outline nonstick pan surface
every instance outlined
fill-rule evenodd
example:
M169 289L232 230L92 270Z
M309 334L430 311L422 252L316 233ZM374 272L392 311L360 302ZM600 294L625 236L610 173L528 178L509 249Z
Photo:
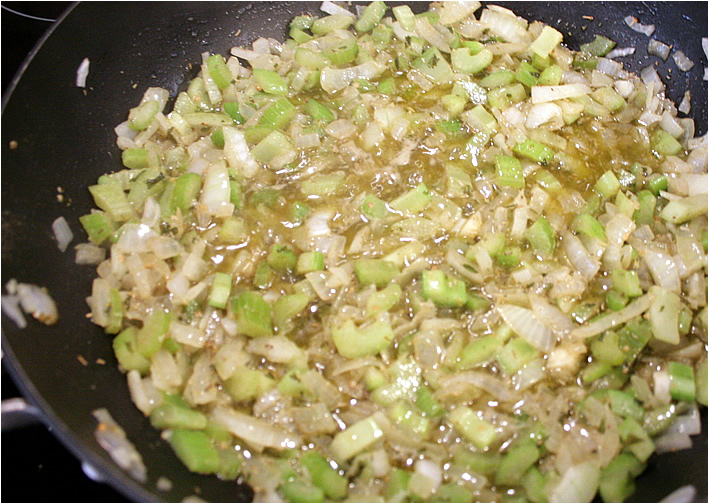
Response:
M32 320L23 331L3 316L2 333L3 357L16 383L31 404L39 408L43 420L74 455L100 472L110 484L132 501L179 501L193 493L210 502L250 500L249 488L189 473L130 400L124 376L117 370L109 338L87 320L85 297L90 294L92 268L75 266L73 252L59 252L50 227L56 217L64 216L77 237L72 245L85 238L77 219L93 205L87 189L101 174L121 168L113 130L149 86L165 87L175 96L196 73L202 51L225 54L234 45L247 45L260 36L284 39L288 20L303 12L317 13L321 2L205 2L93 2L77 4L56 24L3 98L2 133L2 283L12 278L46 287L59 305L59 324L48 328ZM701 50L699 38L708 36L708 11L702 3L587 3L581 2L501 3L528 19L539 19L561 30L572 49L602 33L617 41L618 47L637 46L636 56L622 59L634 71L659 60L646 54L647 37L630 30L622 20L628 14L658 26L654 37L681 49L697 64L691 72L683 73L670 61L658 67L670 89L669 94L677 103L687 88L692 91L692 113L700 135L708 128L708 83L701 81L706 59ZM701 498L708 498L708 435L694 437L694 449L655 458L639 482L633 502L655 502L683 484L694 483ZM148 468L148 482L140 484L118 468L94 439L95 422L90 411L105 406L137 446ZM76 70L85 57L91 62L86 89L75 87ZM174 487L167 492L157 489L158 478L167 477ZM413 8L425 9L423 2Z

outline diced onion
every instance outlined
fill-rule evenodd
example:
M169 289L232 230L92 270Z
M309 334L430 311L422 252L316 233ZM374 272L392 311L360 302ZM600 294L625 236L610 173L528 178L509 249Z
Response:
M73 233L70 228L66 220L62 215L53 221L52 225L52 229L60 251L64 252L74 237Z

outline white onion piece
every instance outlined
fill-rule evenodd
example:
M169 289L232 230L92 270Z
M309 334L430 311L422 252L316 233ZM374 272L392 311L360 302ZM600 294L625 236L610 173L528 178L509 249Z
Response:
M642 314L649 309L654 299L654 294L648 293L633 301L626 307L618 311L613 312L597 320L573 330L570 335L575 338L585 338L594 336L614 327L622 324Z
M381 74L386 69L383 65L374 60L372 60L356 66L344 68L327 67L321 71L320 79L320 83L323 89L330 94L343 89L358 79L370 80Z
M65 252L69 244L73 240L74 236L66 220L62 215L53 221L52 225L52 229L60 251Z
M45 288L33 284L25 283L18 283L16 293L20 305L25 313L30 314L39 321L47 325L54 325L58 320L58 313L56 304Z
M679 50L674 53L672 57L678 68L682 71L687 72L693 67L695 63L688 58L683 52L684 51Z
M88 58L84 58L80 64L77 70L76 79L76 86L82 88L86 87L86 82L89 72L90 62Z
M625 48L618 48L614 49L608 53L605 57L611 59L633 55L637 49L634 47L627 47Z
M447 2L441 2L438 11L440 15L440 23L444 25L450 25L464 20L471 16L482 4L476 0L461 0L463 1Z
M281 335L270 337L261 337L251 340L245 348L251 353L265 357L269 361L275 363L290 363L304 356L303 352L298 346L285 336Z
M649 39L648 45L647 52L652 55L656 55L665 62L670 54L670 46L662 42L655 39Z
M27 326L27 321L26 321L19 303L19 298L15 295L2 295L1 302L2 312L16 324L21 330Z
M141 482L147 481L147 470L144 464L141 456L133 444L129 441L125 432L114 420L106 408L101 408L93 411L93 415L99 423L95 431L95 437L100 446L105 449L117 465L127 471L132 477Z
M91 243L80 243L74 247L76 252L75 257L75 263L79 265L97 265L105 259L106 253L106 249Z
M260 452L267 448L271 448L280 451L299 447L302 442L298 435L292 434L265 421L223 406L217 406L211 413L212 420L243 440L256 451Z
M215 215L220 212L223 206L230 204L230 198L231 192L229 175L225 163L221 162L217 162L210 165L207 171L200 197L199 202L207 208L210 214Z
M675 293L680 294L681 290L681 282L677 265L673 258L666 253L653 250L647 250L639 253L647 265L652 276L656 284Z
M660 501L658 503L690 503L694 502L697 493L696 488L692 485L687 485L679 488L674 491Z
M690 449L693 445L691 438L689 435L682 433L665 433L654 440L657 455L668 452L673 452L686 449Z
M691 94L690 90L686 90L683 96L681 103L679 104L678 111L682 112L682 113L686 114L690 113L691 109Z
M257 172L259 167L255 160L251 155L243 132L232 126L227 126L222 128L224 139L224 152L229 166L239 171L244 177L249 178L253 177Z
M553 86L534 86L531 88L532 98L532 102L534 104L582 96L589 94L592 90L590 86L582 83L571 83L573 84L568 84Z
M626 16L624 19L625 23L633 30L637 32L642 33L648 36L650 36L654 33L655 29L655 25L651 24L652 25L644 25L638 22L638 18L631 16Z
M574 465L568 468L563 475L560 481L553 489L549 498L549 503L590 503L593 499L597 491L601 474L600 468L592 462L586 462Z
M520 19L512 12L508 9L490 4L482 13L480 17L480 22L488 27L489 31L493 34L499 36L507 42L522 42L527 36L525 22Z
M593 278L599 271L602 263L587 250L580 239L570 232L565 231L561 237L561 245L568 259L575 269L581 273L588 280Z
M354 13L353 13L347 9L340 6L328 0L326 0L321 3L320 10L328 14L333 15L345 15L353 17L356 17Z
M417 33L432 46L443 52L449 53L451 49L449 45L444 38L430 23L427 17L416 17L415 20Z
M556 339L551 330L535 316L533 310L510 304L501 304L496 306L503 319L515 333L537 349L545 353L550 352L555 345Z
M562 120L562 111L561 107L554 103L549 102L547 103L541 103L533 105L529 110L526 117L525 126L530 129L534 129L555 119L559 119Z

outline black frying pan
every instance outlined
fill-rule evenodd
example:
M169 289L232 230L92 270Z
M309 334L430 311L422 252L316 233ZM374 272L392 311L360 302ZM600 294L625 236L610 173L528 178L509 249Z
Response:
M116 368L109 337L87 320L85 298L90 292L92 268L73 265L73 252L59 253L49 225L58 215L66 217L79 241L85 239L77 219L93 205L87 189L100 174L120 168L120 158L112 128L123 120L149 85L167 88L175 95L197 72L190 64L199 62L201 51L225 53L234 45L248 45L260 35L284 39L288 20L299 13L318 12L320 2L234 3L97 2L77 4L56 24L3 98L2 133L2 284L11 278L46 286L59 305L60 322L49 328L33 321L22 331L4 316L2 320L2 351L5 364L32 408L66 447L81 460L96 469L107 481L129 500L150 502L175 501L194 493L211 502L249 501L249 488L189 473L131 402L124 377ZM703 3L589 3L577 2L529 3L521 2L508 5L525 18L542 20L562 31L572 49L599 33L613 37L620 47L637 46L637 53L626 66L635 71L658 59L646 55L647 38L629 29L622 20L628 13L657 26L655 37L684 51L697 65L689 74L681 73L671 61L659 65L660 73L671 86L669 96L678 101L688 87L693 95L691 114L701 135L708 129L708 83L701 81L706 59L701 50L699 38L708 36L708 8ZM695 484L701 501L708 496L708 433L695 438L693 450L655 457L640 481L633 502L655 502L683 484ZM94 439L95 422L90 411L105 406L136 444L148 468L148 483L139 484L117 467ZM86 91L75 87L76 70L84 57L91 61ZM157 479L164 476L174 484L167 493L156 489ZM64 203L57 202L58 186L64 191ZM11 139L17 142L16 150L9 147ZM708 421L704 412L704 430L708 430ZM413 7L422 10L425 3Z

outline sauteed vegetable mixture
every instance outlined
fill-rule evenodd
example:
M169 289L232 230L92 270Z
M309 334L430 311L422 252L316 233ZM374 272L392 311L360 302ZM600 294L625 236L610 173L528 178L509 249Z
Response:
M111 249L99 266L89 301L92 319L109 333L135 402L191 471L251 483L259 502L319 503L324 501L389 502L590 502L598 493L605 503L625 501L652 453L685 447L700 424L698 406L708 404L706 276L708 240L708 139L695 137L692 120L680 118L652 67L637 77L607 55L616 44L603 35L571 52L556 29L522 19L506 8L472 2L442 2L417 15L406 5L390 8L377 0L353 14L325 1L328 13L294 17L286 43L263 38L226 56L204 53L199 74L172 102L165 89L150 88L116 131L125 169L101 177L90 189L97 208L80 219L92 244Z

